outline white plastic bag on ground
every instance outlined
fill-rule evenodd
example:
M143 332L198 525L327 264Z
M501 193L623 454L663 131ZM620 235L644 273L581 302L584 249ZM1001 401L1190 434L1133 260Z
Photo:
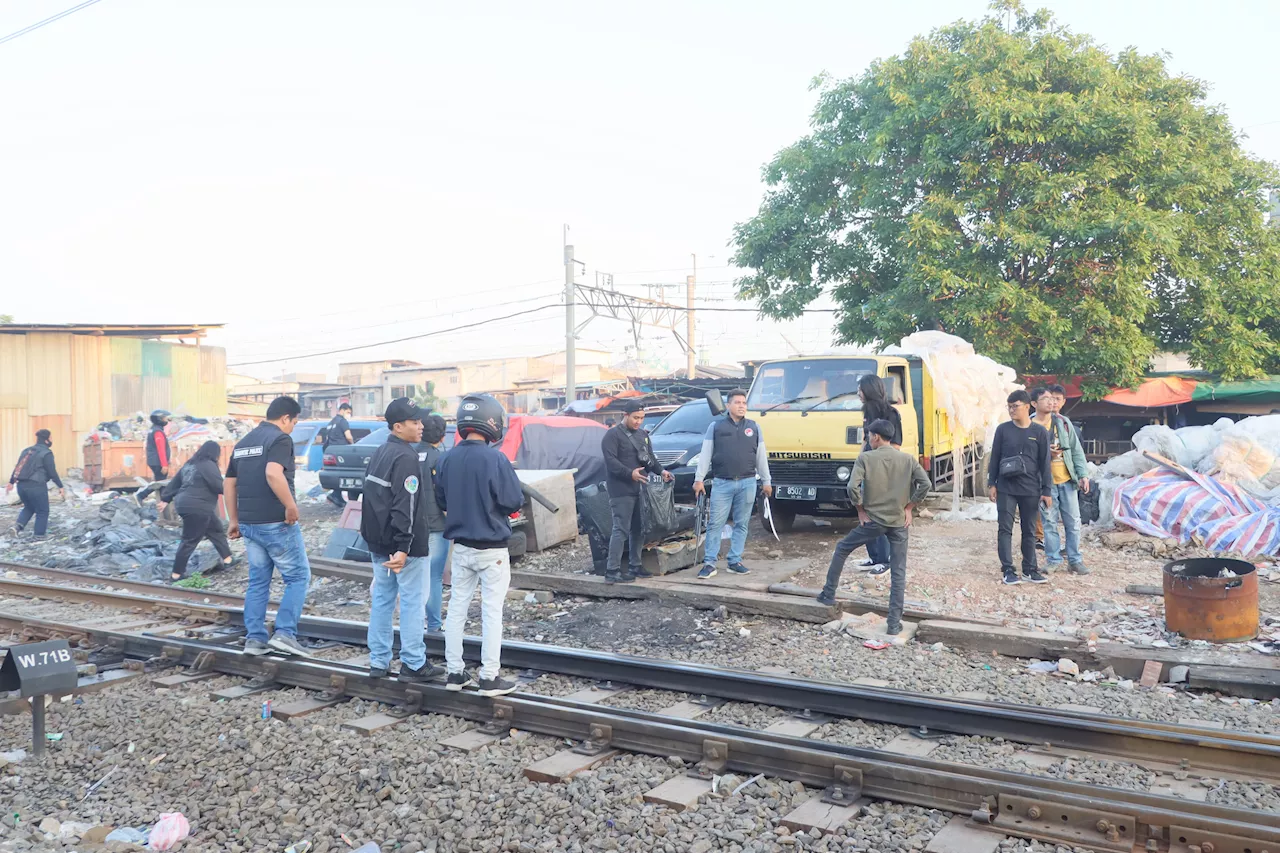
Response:
M1139 475L1156 467L1157 463L1142 455L1140 450L1131 450L1107 461L1097 472L1097 476L1101 478L1112 477L1121 477L1126 478Z
M181 813L174 812L162 814L157 823L150 831L148 845L150 849L159 850L165 850L169 849L189 835L190 829L188 821Z

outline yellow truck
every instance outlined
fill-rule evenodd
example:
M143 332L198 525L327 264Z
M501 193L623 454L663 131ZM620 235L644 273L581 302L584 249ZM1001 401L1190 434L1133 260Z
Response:
M864 441L862 403L857 394L859 377L869 374L881 377L888 397L902 415L903 451L917 455L935 490L950 489L955 475L952 450L961 447L963 490L972 495L981 465L983 435L955 435L946 411L938 405L931 378L921 359L912 356L855 354L788 358L761 363L757 368L748 394L748 416L759 423L767 448L774 493L772 512L778 529L789 529L796 516L855 516L847 490L848 479Z

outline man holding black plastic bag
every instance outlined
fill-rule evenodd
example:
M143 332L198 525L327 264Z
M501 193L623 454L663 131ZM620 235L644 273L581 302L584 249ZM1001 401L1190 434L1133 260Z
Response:
M606 583L631 582L638 576L648 576L641 564L643 538L642 485L647 483L649 474L659 475L667 483L675 478L655 460L648 433L642 429L645 408L637 401L626 404L622 421L607 431L601 446L607 470L606 483L612 515L612 528L605 577ZM621 569L622 550L625 543L629 548L629 570L624 574Z

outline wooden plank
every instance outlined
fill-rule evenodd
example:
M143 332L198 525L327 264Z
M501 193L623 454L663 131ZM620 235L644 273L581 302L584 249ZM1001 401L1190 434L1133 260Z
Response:
M870 801L866 798L861 798L850 806L839 806L823 803L820 797L815 796L780 819L781 825L785 826L793 832L803 831L811 835L815 828L824 832L831 832L839 828L859 814L863 806Z
M794 737L806 737L819 728L821 724L795 718L788 718L776 722L768 726L764 731L770 733Z
M648 803L664 806L680 812L696 807L701 797L711 792L711 782L687 776L677 776L664 782L643 795L643 800Z
M925 853L995 853L1007 836L1003 833L981 828L966 817L956 816L932 838L925 849Z
M470 753L500 740L500 735L485 734L477 729L472 729L455 735L440 742L440 745Z
M273 707L272 712L273 718L287 720L308 715L336 705L346 701L350 697L342 696L336 699L324 700L313 697L309 697L293 702Z
M1125 587L1125 592L1129 594L1137 595L1163 596L1163 586L1142 584L1130 584Z
M840 610L857 615L872 612L885 616L888 612L888 601L861 596L842 590L837 590L836 597ZM904 610L904 618L916 620L936 619L941 618L951 621L986 625L1001 626L1005 624L1003 620L986 617L977 617L958 615L944 615L925 608L908 603ZM769 586L768 592L812 598L816 598L821 589L802 586L792 583L779 583Z
M1160 661L1147 661L1144 665L1142 673L1139 680L1140 685L1147 688L1154 688L1159 682L1163 667Z
M563 750L524 768L523 775L532 781L539 782L565 782L582 772L592 769L621 753L617 750L608 750L595 756L587 756L576 753L571 750Z
M156 687L171 688L186 684L205 680L216 677L223 674L211 671L209 672L185 673L159 677L152 680L151 684Z
M1280 697L1280 672L1257 669L1248 670L1243 668L1203 666L1192 666L1187 685L1192 688L1213 690L1230 695L1267 701Z
M939 746L941 741L916 737L908 733L899 735L879 748L884 751L896 754L909 756L922 757L926 756Z
M921 644L940 642L955 648L1026 658L1055 659L1069 655L1079 662L1078 654L1080 642L1077 638L1052 633L997 626L985 626L940 619L929 619L919 623L916 639Z
M367 736L381 730L395 725L404 722L407 717L395 717L385 713L376 713L342 723L340 728L349 730Z

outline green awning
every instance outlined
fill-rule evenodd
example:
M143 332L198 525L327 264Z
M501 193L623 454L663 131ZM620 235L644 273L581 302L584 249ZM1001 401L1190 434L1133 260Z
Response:
M1237 402L1254 402L1263 403L1280 401L1280 376L1270 376L1262 379L1233 382L1218 382L1198 381L1192 395L1192 402L1202 402L1212 400L1229 400Z

